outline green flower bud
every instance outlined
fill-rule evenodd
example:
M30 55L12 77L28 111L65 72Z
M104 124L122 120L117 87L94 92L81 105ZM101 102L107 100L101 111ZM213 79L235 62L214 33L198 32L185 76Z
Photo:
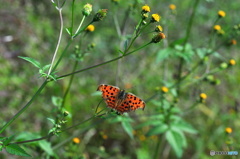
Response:
M89 16L92 11L92 5L88 3L85 5L84 6L82 12L83 15L85 16Z
M221 63L220 66L221 69L226 69L228 66L228 64L224 62L225 63Z
M93 19L94 22L103 20L104 16L105 18L107 14L107 9L102 9L98 11L95 15Z

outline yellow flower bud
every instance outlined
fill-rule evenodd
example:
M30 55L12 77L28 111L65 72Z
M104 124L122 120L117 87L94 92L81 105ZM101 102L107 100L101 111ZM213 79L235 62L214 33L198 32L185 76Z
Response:
M203 100L207 99L207 95L204 93L202 93L199 95L201 100L202 98Z
M224 11L220 10L219 12L218 10L218 16L221 18L226 16L226 13Z
M236 64L236 61L234 59L230 59L229 61L229 65L232 66Z
M166 93L170 90L166 87L164 85L161 89L161 91L164 93Z
M86 29L86 31L93 32L95 30L95 26L93 25L89 25Z
M160 33L157 34L153 37L151 42L153 43L157 43L161 41L161 40L166 38L165 34L160 32Z
M147 5L146 5L142 7L142 11L143 13L147 13L150 12L150 7Z
M232 133L232 128L228 127L226 129L225 127L225 132L229 134Z
M215 25L214 28L214 30L218 31L221 30L221 26L219 25Z
M175 10L176 8L177 7L173 4L170 4L169 6L170 10Z
M77 137L76 137L72 139L73 143L78 144L82 141Z
M152 18L151 20L152 24L154 22L159 22L161 18L158 14L152 14Z

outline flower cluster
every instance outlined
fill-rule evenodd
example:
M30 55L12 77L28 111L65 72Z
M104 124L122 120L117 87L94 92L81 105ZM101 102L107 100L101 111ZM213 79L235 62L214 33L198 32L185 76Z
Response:
M153 37L151 41L151 43L159 43L161 40L166 38L165 34L161 32L164 30L163 29L162 26L158 25L154 28L156 29L154 30L156 33ZM149 17L149 13L151 10L151 9L148 5L144 5L143 7L142 5L142 9L141 13L142 17L142 22L143 24L147 24L147 22L145 20ZM161 16L159 14L155 13L156 14L152 14L151 17L151 18L148 24L151 23L159 22L161 20Z

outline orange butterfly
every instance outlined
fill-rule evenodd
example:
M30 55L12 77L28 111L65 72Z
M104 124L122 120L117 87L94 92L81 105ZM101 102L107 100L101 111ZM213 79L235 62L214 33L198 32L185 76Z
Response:
M145 107L145 103L143 100L131 93L128 93L115 86L108 85L104 84L100 84L102 85L99 85L97 91L101 91L102 92L102 96L105 101L105 102L107 105L109 107L116 110L118 112L122 114L122 113L132 111L142 107L143 111Z

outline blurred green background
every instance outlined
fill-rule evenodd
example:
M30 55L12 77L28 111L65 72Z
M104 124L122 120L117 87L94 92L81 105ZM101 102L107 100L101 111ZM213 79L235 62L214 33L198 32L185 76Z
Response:
M100 9L108 9L107 17L103 21L94 23L95 31L82 36L81 51L85 49L94 42L95 48L89 52L79 64L78 70L120 56L119 50L123 50L126 38L133 33L135 27L140 18L141 7L147 3L151 8L151 13L159 13L161 17L160 23L167 38L159 44L152 44L137 52L118 61L76 74L66 102L66 109L72 114L66 127L84 120L94 115L94 111L102 97L96 94L96 89L100 83L116 85L133 93L147 101L146 107L144 111L139 110L128 114L134 121L130 123L134 127L148 120L152 115L156 114L156 107L150 98L156 94L156 88L164 85L169 86L175 81L178 69L179 57L174 56L164 57L160 56L161 51L173 45L175 41L184 38L195 1L189 0L178 1L158 0L131 0L114 2L110 0L104 1L83 0L75 2L74 29L79 25L82 17L82 7L87 3L93 4L93 13L84 21L85 25L92 20L93 15ZM223 151L227 150L225 127L230 127L234 130L231 135L232 147L239 152L239 128L240 124L239 115L239 92L240 88L239 55L239 43L233 46L221 46L222 41L239 40L239 36L230 33L234 25L239 25L240 2L236 1L216 0L200 0L192 26L189 42L194 53L185 64L184 73L198 61L196 54L197 49L204 49L208 44L213 24L217 17L217 13L220 9L226 12L226 17L217 22L226 33L216 38L216 46L220 45L217 55L209 58L208 69L213 68L230 59L235 59L236 65L231 68L217 73L214 78L219 79L221 83L214 85L202 81L191 86L182 88L178 101L177 107L183 111L191 106L197 99L201 92L206 93L208 97L205 104L196 107L182 117L199 132L193 135L186 134L188 146L184 149L183 158L212 158L209 154L210 150ZM17 57L26 56L34 58L44 65L50 63L57 43L60 24L58 13L49 0L36 1L32 0L7 1L3 0L0 6L0 100L1 115L0 123L4 124L26 104L44 80L39 77L37 69L29 63ZM83 156L87 158L137 158L141 159L152 158L159 136L145 136L150 127L145 127L134 131L134 139L130 139L120 123L112 123L107 120L99 123L97 118L51 139L51 143L53 147L64 141L62 145L54 149L56 156L81 158ZM56 118L56 107L52 102L52 97L62 97L69 81L69 77L49 84L26 112L17 119L1 136L26 134L25 140L32 139L29 134L37 134L44 137L53 125L46 118ZM70 73L72 69L74 61L72 57L75 47L79 42L78 38L70 47L67 54L57 70L58 75ZM134 44L132 49L135 49L151 41L155 24L151 24ZM63 8L64 28L69 27L71 23L71 1L67 1ZM163 142L160 158L176 158L175 154L167 142ZM26 144L26 151L35 157L45 152L41 149L36 147L36 145ZM69 39L69 34L64 30L59 52L63 51ZM206 71L205 65L197 71L194 76L199 76ZM73 145L71 139L78 136L81 141L79 145ZM172 15L169 4L173 4L177 7ZM0 157L9 158L8 154L2 152ZM118 34L119 25L122 35ZM229 156L217 156L222 159ZM100 107L106 107L102 103Z

